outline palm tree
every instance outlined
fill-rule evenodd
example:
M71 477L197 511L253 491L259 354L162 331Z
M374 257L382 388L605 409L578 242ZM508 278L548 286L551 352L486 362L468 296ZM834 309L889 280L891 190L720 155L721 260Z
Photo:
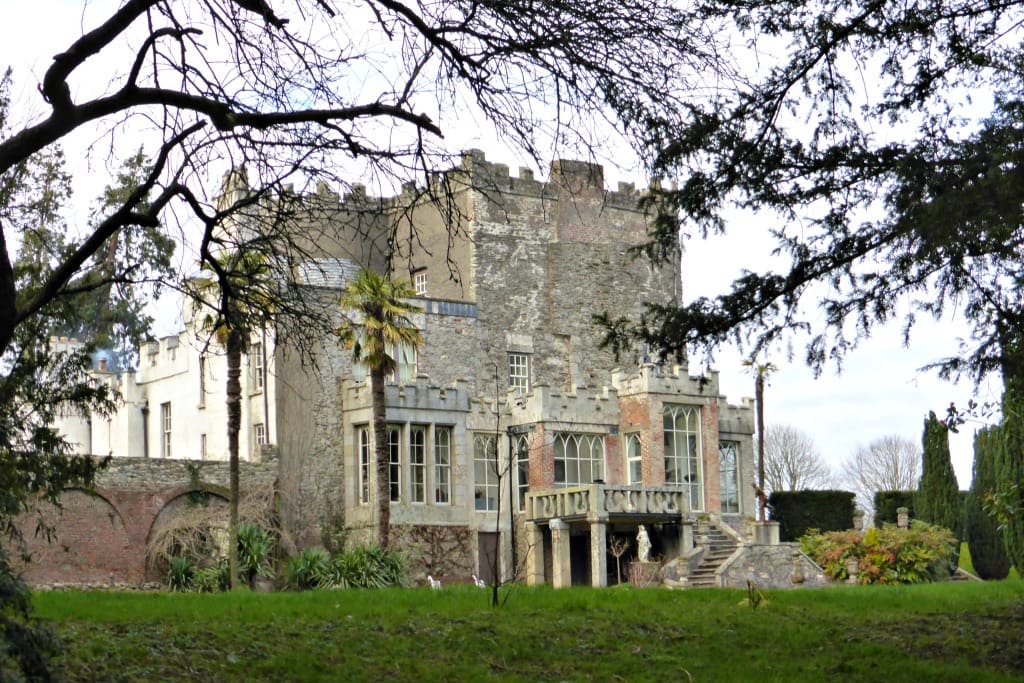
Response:
M751 358L742 363L755 378L756 422L756 427L758 438L758 475L759 521L767 521L765 512L767 500L764 492L765 482L765 470L764 391L766 377L778 368L771 362L757 363L755 359Z
M394 281L363 268L348 284L340 302L343 309L352 313L337 330L342 346L351 350L353 363L362 363L368 368L371 386L372 427L375 456L378 540L381 547L387 550L389 543L390 508L390 462L387 436L385 394L384 386L386 377L397 370L397 354L401 349L418 348L422 343L422 336L407 314L422 310L406 301L416 295L412 285L406 281Z
M228 549L230 584L232 589L240 585L237 541L239 524L239 447L241 423L241 357L248 349L249 327L253 319L253 296L243 296L242 291L254 289L253 284L265 279L267 268L263 256L253 253L234 251L223 254L203 264L203 270L211 273L211 277L192 280L193 296L199 303L208 298L216 298L216 304L207 303L200 328L213 336L216 341L225 348L227 364L226 385L227 429L229 461L229 502ZM270 311L262 310L259 314L264 315Z

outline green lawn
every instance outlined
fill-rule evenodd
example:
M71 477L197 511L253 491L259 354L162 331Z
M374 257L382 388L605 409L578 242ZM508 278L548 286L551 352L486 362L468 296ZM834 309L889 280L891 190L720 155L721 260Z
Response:
M207 595L152 593L55 592L39 594L35 601L38 616L51 623L66 644L59 663L70 681L394 681L697 681L999 681L1024 680L1024 582L1016 581L889 587L846 587L766 592L767 604L754 610L742 603L746 592L729 590L516 589L503 608L489 608L488 591L462 586L449 589Z

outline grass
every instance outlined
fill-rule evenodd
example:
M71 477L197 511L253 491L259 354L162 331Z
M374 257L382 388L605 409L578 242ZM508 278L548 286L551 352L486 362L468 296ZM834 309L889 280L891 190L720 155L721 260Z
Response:
M58 662L67 681L154 681L383 681L761 681L1024 681L1024 583L1017 581L890 587L832 587L814 590L765 591L766 604L755 610L743 605L745 590L582 589L517 588L504 608L489 608L489 592L463 585L440 591L421 590L345 591L265 594L242 592L214 595L154 593L54 592L37 595L36 615L49 622L66 644Z

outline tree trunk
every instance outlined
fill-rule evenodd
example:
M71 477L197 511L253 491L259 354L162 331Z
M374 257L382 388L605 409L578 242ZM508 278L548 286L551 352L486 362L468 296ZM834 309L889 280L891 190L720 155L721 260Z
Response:
M229 506L228 551L230 580L232 590L239 585L238 549L237 542L239 521L238 517L239 501L239 444L241 420L241 357L244 347L243 331L233 328L227 334L227 429L229 456Z
M377 495L377 513L378 543L382 549L388 549L389 545L390 510L390 456L387 435L385 391L385 373L383 367L371 367L370 372L373 432L376 463Z
M759 521L766 521L766 501L764 496L765 478L764 408L763 404L764 396L764 371L757 367L756 371L755 382L756 414L758 441L758 486L760 490L759 499Z

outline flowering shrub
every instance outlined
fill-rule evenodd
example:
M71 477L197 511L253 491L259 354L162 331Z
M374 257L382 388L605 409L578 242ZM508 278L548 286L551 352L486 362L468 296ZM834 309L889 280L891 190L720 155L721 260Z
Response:
M889 525L880 528L871 528L863 533L851 530L825 533L810 532L800 539L801 549L822 567L826 575L835 580L848 579L847 565L849 559L857 559L858 583L922 583L948 577L954 567L957 543L952 533L945 529L914 520L908 530Z

